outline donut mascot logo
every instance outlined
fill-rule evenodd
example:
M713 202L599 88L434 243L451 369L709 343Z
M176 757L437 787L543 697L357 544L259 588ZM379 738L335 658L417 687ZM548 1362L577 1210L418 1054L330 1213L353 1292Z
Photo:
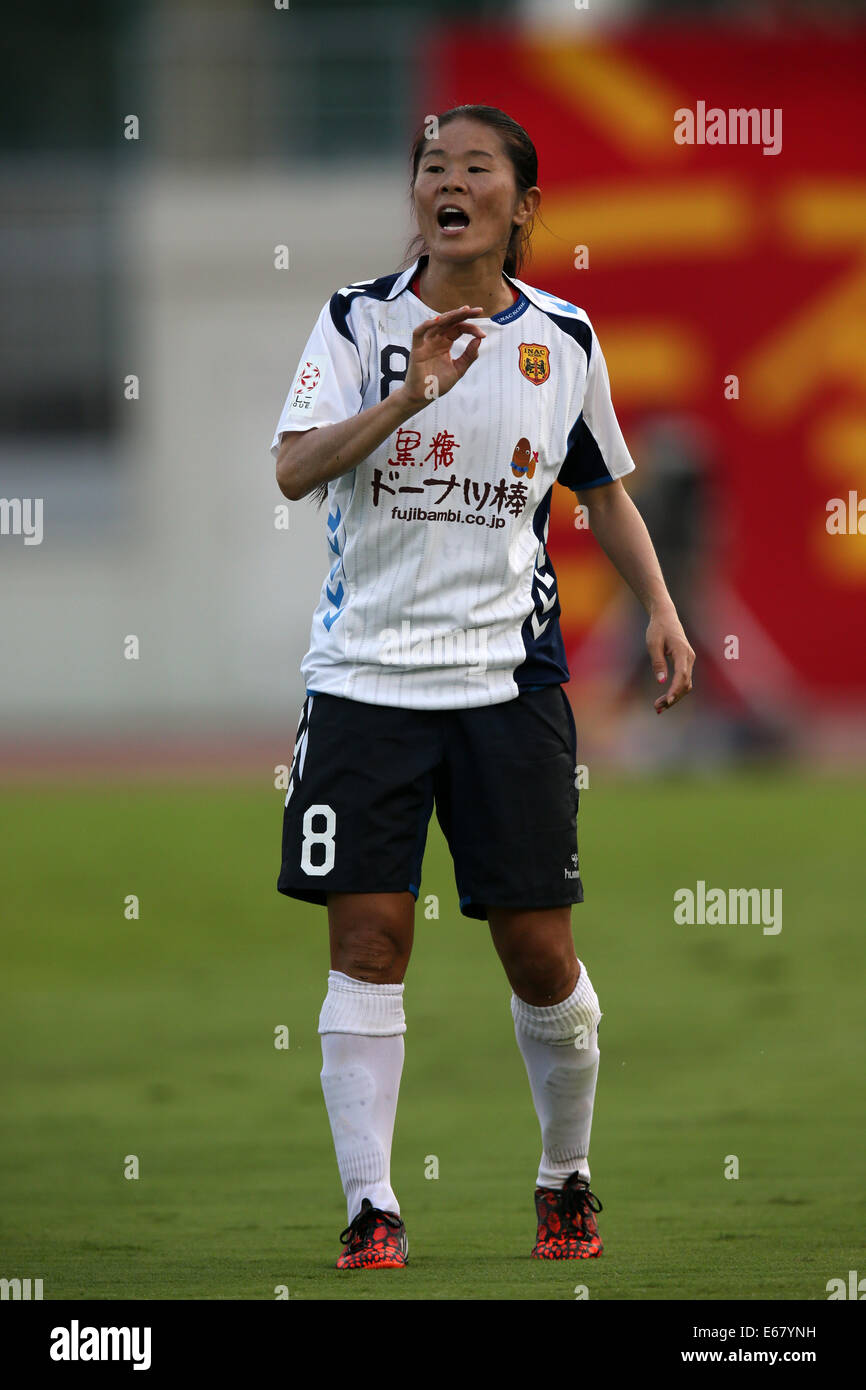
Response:
M538 457L537 451L533 451L528 439L521 437L518 441L514 449L511 462L511 469L514 476L519 477L524 476L531 480L534 476Z

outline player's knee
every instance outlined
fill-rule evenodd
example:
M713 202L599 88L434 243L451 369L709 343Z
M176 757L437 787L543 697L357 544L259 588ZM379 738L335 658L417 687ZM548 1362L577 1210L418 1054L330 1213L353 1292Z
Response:
M369 984L401 983L408 963L412 943L414 919L414 902L409 893L405 894L336 896L328 899L332 962L333 969Z
M354 978L373 984L401 982L408 962L408 947L400 931L388 924L366 924L353 930L348 928L341 932L334 945L333 968Z
M334 968L351 977L370 984L393 983L401 983L405 968L402 958L394 951L389 951L371 946L368 950L349 951L336 959Z
M509 973L513 989L520 998L537 1006L545 1006L561 999L574 988L577 971L577 960L572 951L553 951L542 953L526 952L510 962Z

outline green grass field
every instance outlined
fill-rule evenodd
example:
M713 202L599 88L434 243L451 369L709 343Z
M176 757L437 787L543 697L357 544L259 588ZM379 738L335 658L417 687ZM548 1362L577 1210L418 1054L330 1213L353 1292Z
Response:
M432 823L421 892L440 898L439 921L419 920L406 990L407 1050L391 1170L412 1244L408 1270L338 1274L333 1268L346 1213L320 1090L317 1021L328 969L325 911L281 898L275 891L282 795L257 785L28 788L4 792L3 1009L2 1276L43 1278L45 1299L272 1299L279 1284L295 1299L573 1299L580 1283L593 1299L826 1299L826 1280L865 1268L864 1223L864 795L852 782L807 781L793 775L595 787L581 797L581 858L587 901L574 911L576 939L605 1011L591 1160L606 1253L597 1261L542 1264L528 1258L534 1236L533 1189L540 1145L522 1061L515 1045L506 984L484 925L459 917L448 850ZM783 888L783 929L773 937L756 925L680 926L673 922L673 892L702 878L711 886ZM139 895L140 920L124 919L124 898ZM279 1024L291 1030L288 1051L273 1047ZM123 1177L127 1154L139 1159L139 1180ZM739 1159L739 1180L723 1176L728 1154ZM439 1180L424 1178L429 1155L439 1158Z

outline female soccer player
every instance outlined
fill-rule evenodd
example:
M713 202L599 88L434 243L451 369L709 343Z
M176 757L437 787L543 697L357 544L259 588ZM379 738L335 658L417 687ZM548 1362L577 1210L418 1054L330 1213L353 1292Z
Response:
M412 152L412 191L422 252L406 270L340 288L324 307L302 357L272 442L280 490L293 501L317 492L327 500L328 569L302 668L306 686L286 799L279 892L328 907L331 969L320 1020L323 1089L349 1214L338 1269L405 1266L409 1242L390 1179L390 1155L404 1051L403 981L410 954L427 827L433 804L452 853L461 913L487 922L510 985L513 1020L541 1129L542 1152L535 1193L538 1259L588 1258L602 1253L587 1156L599 1058L597 995L572 943L571 905L584 899L576 852L575 723L562 685L570 679L560 630L556 578L546 547L553 482L560 481L588 507L592 532L648 612L647 646L657 681L672 683L654 702L660 714L690 690L693 654L666 588L647 530L619 480L634 468L613 411L604 357L584 311L517 279L540 198L535 148L523 128L497 108L463 105L440 116L435 134L419 133Z

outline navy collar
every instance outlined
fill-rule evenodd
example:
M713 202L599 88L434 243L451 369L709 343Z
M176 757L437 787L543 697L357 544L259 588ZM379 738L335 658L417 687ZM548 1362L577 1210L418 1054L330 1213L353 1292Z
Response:
M516 292L518 297L511 305L491 316L488 321L499 324L507 324L519 317L529 308L529 302L521 287L503 272L503 278ZM422 253L413 265L398 278L388 298L395 298L406 289L411 289L411 284L427 264L429 257L427 253Z

